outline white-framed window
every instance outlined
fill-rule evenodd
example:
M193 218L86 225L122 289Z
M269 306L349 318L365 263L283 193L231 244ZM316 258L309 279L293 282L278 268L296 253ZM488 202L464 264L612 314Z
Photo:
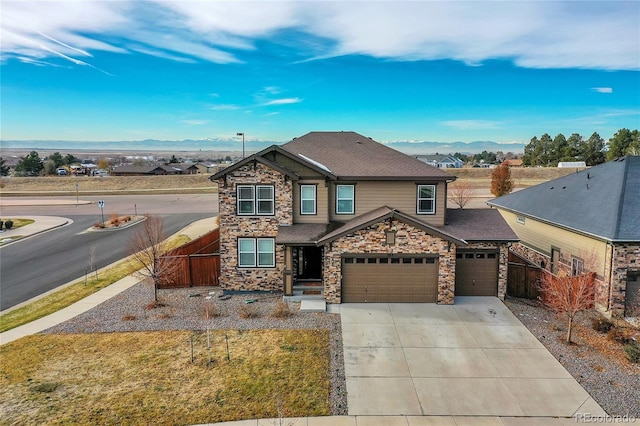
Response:
M525 223L525 217L523 216L518 216L516 217L517 223L524 225Z
M240 215L273 215L275 202L274 187L270 185L237 185L237 213Z
M571 275L574 276L583 274L585 272L584 267L584 262L582 259L575 257L572 256L571 261Z
M275 240L272 238L238 238L238 267L275 267Z
M300 185L300 213L303 215L316 215L316 185L306 185L302 184L304 185Z
M336 185L336 214L354 214L355 194L355 189L354 185Z
M436 185L418 185L417 192L417 214L435 214L436 194Z

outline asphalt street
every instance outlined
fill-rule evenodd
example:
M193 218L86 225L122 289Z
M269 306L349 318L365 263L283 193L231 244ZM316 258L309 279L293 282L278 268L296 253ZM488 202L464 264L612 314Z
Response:
M165 235L171 235L190 223L200 219L217 215L217 196L213 194L197 194L191 195L172 194L168 195L80 197L93 203L84 205L10 206L2 207L2 216L16 217L34 215L49 215L69 218L73 222L68 225L0 248L0 310L6 309L85 275L92 265L99 269L128 255L127 246L136 226L117 231L99 232L86 231L95 223L101 221L101 211L96 201L105 200L104 216L106 220L110 215L153 214L163 217ZM69 200L76 197L63 197Z

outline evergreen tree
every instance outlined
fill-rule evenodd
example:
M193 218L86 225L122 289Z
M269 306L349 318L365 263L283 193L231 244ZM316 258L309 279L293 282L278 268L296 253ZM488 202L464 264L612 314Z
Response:
M36 176L42 171L43 167L43 162L39 155L37 151L32 151L26 156L22 157L16 166L16 171L23 175L30 176Z
M54 167L54 168L58 168L64 164L64 159L60 153L59 152L55 152L46 159L53 161Z
M0 157L0 176L7 176L9 173L10 169L9 167L5 165L6 161L4 158Z
M579 157L585 162L587 166L594 166L601 163L605 162L605 156L604 151L605 143L603 138L596 132L594 132L587 141L582 144L579 150Z
M609 141L609 149L607 153L607 159L611 160L612 159L626 155L632 146L633 138L633 133L627 128L619 129Z

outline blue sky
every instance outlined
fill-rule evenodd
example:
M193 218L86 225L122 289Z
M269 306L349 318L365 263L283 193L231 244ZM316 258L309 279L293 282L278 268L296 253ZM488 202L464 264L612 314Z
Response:
M4 140L49 140L104 141L157 139L172 140L234 137L237 132L244 132L248 140L286 141L313 130L354 130L380 141L465 141L528 142L534 135L578 132L587 137L596 130L605 139L622 127L640 128L640 1L413 1L409 2L371 1L220 2L216 1L2 1L0 137Z

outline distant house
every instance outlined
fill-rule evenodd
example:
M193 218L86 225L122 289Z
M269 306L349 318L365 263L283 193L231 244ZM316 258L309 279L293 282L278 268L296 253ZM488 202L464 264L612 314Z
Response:
M569 161L567 162L559 162L557 167L560 168L585 168L587 164L583 161Z
M596 272L596 305L603 312L613 315L640 316L640 156L624 157L489 201L489 205L497 208L521 240L510 249L522 257L554 274L576 275L585 272Z
M111 173L112 176L132 176L155 175L166 175L189 174L195 174L199 173L198 167L194 164L180 163L170 163L170 164L146 166L120 166L113 169Z
M523 166L523 161L520 159L513 159L509 160L505 160L508 161L510 167L515 168L522 168Z
M416 155L415 158L437 168L460 168L463 166L464 162L456 157L450 155L434 154L432 155Z

